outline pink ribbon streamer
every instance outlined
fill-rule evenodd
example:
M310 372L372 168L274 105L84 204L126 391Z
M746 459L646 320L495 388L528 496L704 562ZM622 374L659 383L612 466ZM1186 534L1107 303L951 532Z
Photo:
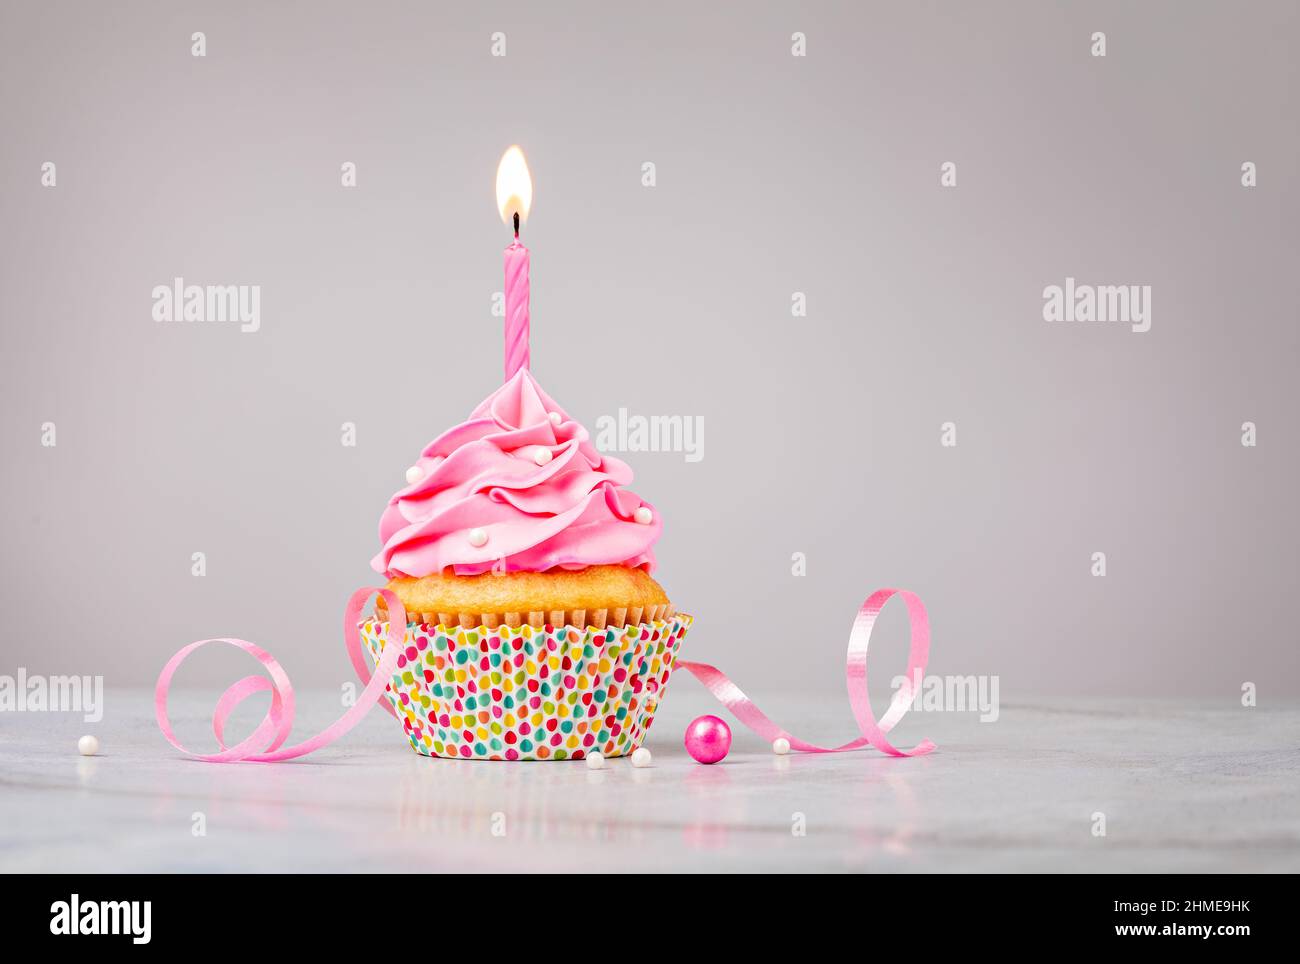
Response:
M823 747L801 740L775 724L724 674L712 665L680 660L677 665L689 671L745 725L767 741L786 738L792 749L814 753L841 752L858 749L868 744L889 755L907 757L928 754L936 748L928 738L911 749L900 749L892 745L885 736L908 710L927 666L930 641L928 615L920 598L907 590L881 589L872 594L861 606L854 622L847 649L846 682L851 706L862 737L836 747ZM908 610L910 625L910 644L906 681L895 693L884 716L877 722L868 696L867 657L871 631L886 602L895 595L900 596Z
M339 719L311 738L281 750L293 724L295 704L292 683L278 662L266 651L246 640L222 637L197 641L182 648L164 665L155 688L156 719L170 745L193 758L205 762L281 762L299 757L333 743L350 731L377 702L396 718L396 711L382 699L405 644L406 613L399 599L388 589L363 588L352 594L344 614L344 636L351 661L365 688L356 701ZM928 616L920 598L907 590L883 589L872 594L859 609L849 640L845 675L851 706L862 737L836 747L822 747L803 741L776 725L722 672L708 664L680 660L677 665L691 673L746 726L768 741L786 737L792 749L815 753L842 752L870 745L892 756L919 756L936 748L929 739L908 750L895 748L884 736L907 711L926 669L930 639ZM259 661L270 676L247 676L225 689L213 711L212 726L220 751L209 754L194 753L182 745L174 734L166 708L172 676L189 655L208 643L223 643L243 650ZM902 597L909 614L911 637L906 682L897 690L884 716L877 722L868 697L866 661L872 627L884 604L895 595ZM376 593L385 599L389 613L384 650L372 673L368 667L359 635L360 616L368 598ZM272 705L254 732L231 748L224 743L225 724L234 709L253 694L271 690Z
M405 611L398 597L387 589L363 588L352 594L344 615L344 634L351 661L365 687L353 706L316 736L288 748L280 749L292 727L295 706L293 687L286 673L271 655L251 642L235 638L216 638L197 641L182 648L165 664L155 687L156 718L163 735L177 749L198 760L217 763L246 762L279 762L299 757L335 742L352 729L381 698L391 679L403 647L406 622ZM249 676L231 685L218 700L211 723L221 752L213 754L197 754L184 747L174 735L165 707L173 674L190 654L208 643L224 643L248 652L261 663L271 677ZM366 601L376 592L386 600L390 615L383 653L372 674L366 664L359 633L360 616ZM251 735L231 748L224 743L224 726L233 709L256 692L272 690L272 704L265 717ZM383 703L392 715L397 716L390 704Z

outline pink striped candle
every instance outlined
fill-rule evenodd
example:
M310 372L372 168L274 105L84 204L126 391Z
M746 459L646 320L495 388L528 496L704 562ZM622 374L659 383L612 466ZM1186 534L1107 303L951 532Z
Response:
M529 367L530 289L529 273L530 261L529 250L520 243L516 234L515 241L504 250L505 292L505 315L504 330L505 352L505 380L509 381L518 371Z
M512 146L503 155L497 171L496 191L499 213L507 224L513 223L514 241L504 252L505 293L505 317L504 326L505 360L504 373L507 382L521 370L529 368L530 286L529 278L530 252L519 241L520 222L527 219L531 207L532 181L523 152L518 146Z

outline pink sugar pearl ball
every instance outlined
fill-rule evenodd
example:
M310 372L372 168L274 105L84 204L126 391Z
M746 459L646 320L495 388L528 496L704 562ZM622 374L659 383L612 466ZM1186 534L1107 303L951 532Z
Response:
M712 764L723 760L729 752L732 736L728 724L719 717L711 715L697 717L688 727L685 734L684 745L690 755L697 761L703 764Z

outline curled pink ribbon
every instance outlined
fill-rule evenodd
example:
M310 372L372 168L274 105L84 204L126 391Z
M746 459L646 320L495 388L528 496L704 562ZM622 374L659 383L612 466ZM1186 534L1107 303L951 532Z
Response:
M350 658L365 687L353 705L341 717L314 737L288 748L280 749L291 729L294 715L294 691L287 675L273 656L251 642L235 638L213 638L194 642L182 648L165 664L155 687L156 718L163 735L177 749L203 762L280 762L307 754L336 741L352 729L380 699L392 676L404 646L405 610L395 594L386 589L363 588L352 594L344 615L344 634ZM197 754L185 748L176 738L165 708L172 676L189 654L209 643L224 643L248 652L263 665L270 677L248 676L231 685L218 700L211 723L221 752L213 754ZM386 600L390 615L383 653L372 674L366 663L359 635L360 616L367 599L376 592ZM252 694L270 689L273 701L265 717L251 735L231 748L224 743L224 726L232 710ZM392 716L397 714L388 703L382 703Z
M388 589L363 588L352 594L344 614L344 636L351 661L365 688L353 705L340 718L312 738L281 750L292 727L295 707L293 687L282 667L269 653L247 640L222 637L197 641L182 648L163 667L155 688L156 721L171 746L203 762L279 762L299 757L335 742L347 733L379 702L396 718L393 707L381 699L405 645L406 612L399 599ZM708 664L679 660L678 666L689 671L746 726L768 741L786 737L792 749L815 753L852 751L868 744L892 756L918 756L936 749L929 739L908 750L895 748L884 736L907 711L926 668L930 638L927 612L919 597L907 590L883 589L872 594L861 606L854 623L848 646L846 679L851 706L862 736L838 747L822 747L800 740L774 724L723 672ZM249 653L261 663L270 677L248 676L229 686L218 700L211 723L220 751L212 754L197 754L185 748L176 738L165 708L173 674L191 653L209 643L225 643ZM877 723L868 697L866 661L872 627L884 604L897 593L909 612L911 638L906 681L895 694L885 714ZM369 597L376 593L386 600L389 615L383 652L372 673L367 664L359 634L360 615ZM230 748L224 742L225 723L236 707L255 693L271 690L271 707L251 735Z
M838 747L821 747L799 739L775 724L724 674L712 665L680 660L677 665L689 671L745 725L767 741L786 738L792 749L816 753L840 752L858 749L868 744L892 756L916 756L930 753L936 746L927 738L911 749L898 749L884 737L908 710L927 665L930 641L928 616L920 597L906 590L882 589L872 594L861 606L854 622L847 649L846 680L851 707L862 736ZM910 644L906 681L895 693L884 716L877 723L868 695L866 663L871 630L886 602L895 595L900 596L908 610L910 625Z

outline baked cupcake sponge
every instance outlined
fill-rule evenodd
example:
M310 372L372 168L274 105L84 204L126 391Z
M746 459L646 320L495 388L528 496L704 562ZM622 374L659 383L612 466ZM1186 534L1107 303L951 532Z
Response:
M473 626L572 625L579 629L591 626L598 629L665 618L673 612L669 599L657 582L642 569L616 565L598 565L576 570L559 570L463 576L448 574L393 578L388 585L401 601L410 620L433 624Z

